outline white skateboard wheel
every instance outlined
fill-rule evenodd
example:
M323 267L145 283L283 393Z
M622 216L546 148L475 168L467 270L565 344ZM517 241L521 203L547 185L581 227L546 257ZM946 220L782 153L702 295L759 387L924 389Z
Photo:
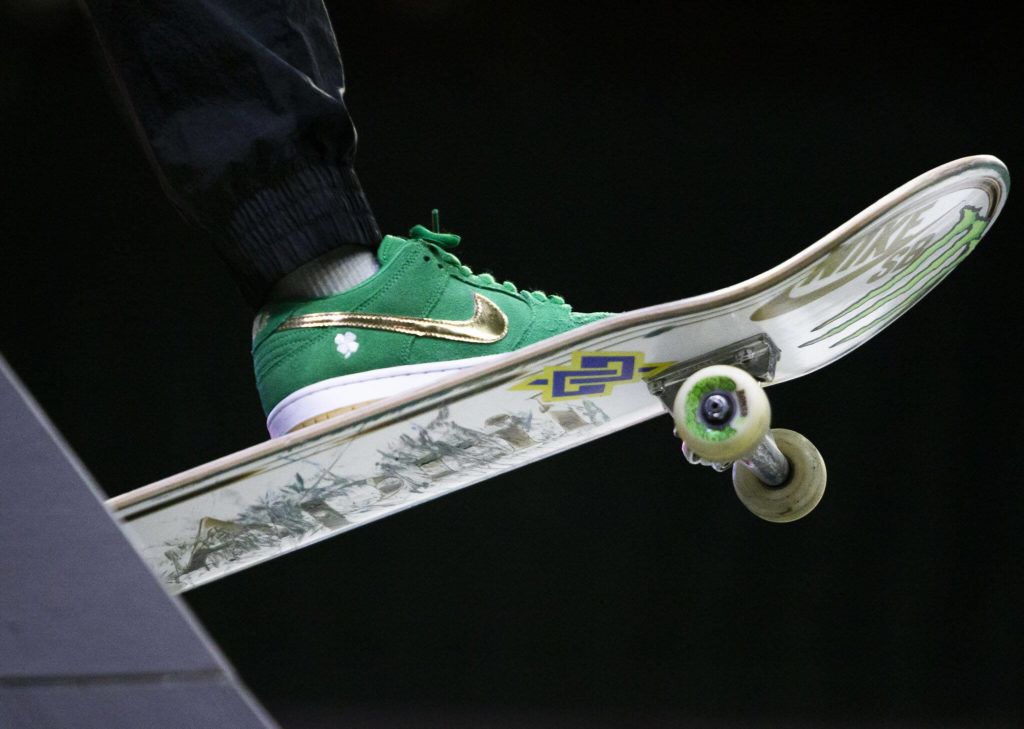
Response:
M737 460L753 448L768 429L770 421L770 408L767 397L758 381L743 369L725 365L715 365L699 370L684 381L674 400L673 413L678 437L685 442L687 450L707 461L721 463Z
M734 488L740 500L753 514L767 521L782 523L800 519L814 509L820 501L824 492L827 478L825 464L817 448L807 439L794 431L783 429L772 429L771 434L778 448L788 460L790 468L790 477L783 485L775 487L769 486L760 481L754 473L738 462L733 467L733 480Z

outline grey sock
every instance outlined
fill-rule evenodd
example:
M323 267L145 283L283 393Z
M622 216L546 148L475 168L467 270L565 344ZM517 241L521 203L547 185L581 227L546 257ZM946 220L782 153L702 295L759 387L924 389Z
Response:
M342 246L336 248L291 272L275 284L270 295L271 300L302 298L322 298L351 288L373 275L380 268L376 255L367 248L359 246Z

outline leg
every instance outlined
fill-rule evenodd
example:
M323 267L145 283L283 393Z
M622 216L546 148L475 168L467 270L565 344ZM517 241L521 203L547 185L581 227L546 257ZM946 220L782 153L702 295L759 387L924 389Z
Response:
M323 4L318 0L271 2L264 0L88 0L88 8L116 81L147 152L169 197L187 218L212 232L245 297L255 306L262 304L271 285L293 270L343 245L376 247L382 236L352 167L357 135L344 102L344 75L333 32Z
M96 27L143 141L171 198L189 218L217 234L220 248L250 302L263 305L254 323L253 350L256 381L273 436L374 400L423 386L466 367L607 316L575 313L560 297L522 291L487 274L476 276L451 253L460 237L416 226L408 238L381 236L352 168L356 135L343 101L344 77L331 26L320 0L88 0Z

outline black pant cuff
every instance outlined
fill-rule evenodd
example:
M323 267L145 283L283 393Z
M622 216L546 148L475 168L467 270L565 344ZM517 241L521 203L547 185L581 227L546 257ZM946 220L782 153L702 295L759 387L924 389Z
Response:
M324 166L300 167L274 187L259 192L238 206L229 225L229 235L236 254L230 262L245 296L255 306L261 305L270 287L282 277L304 264L341 245L357 245L376 248L381 239L381 233L354 171Z

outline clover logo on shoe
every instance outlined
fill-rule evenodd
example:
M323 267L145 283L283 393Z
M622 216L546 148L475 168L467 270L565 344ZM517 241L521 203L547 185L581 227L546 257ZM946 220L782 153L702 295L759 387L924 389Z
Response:
M306 328L345 327L380 330L444 340L488 344L499 341L505 337L508 331L508 321L506 316L496 304L481 294L473 293L474 313L469 319L459 321L389 315L348 312L324 312L297 316L288 319L278 327L277 331Z
M342 354L347 360L359 347L356 335L350 331L343 334L338 334L334 339L338 352Z

